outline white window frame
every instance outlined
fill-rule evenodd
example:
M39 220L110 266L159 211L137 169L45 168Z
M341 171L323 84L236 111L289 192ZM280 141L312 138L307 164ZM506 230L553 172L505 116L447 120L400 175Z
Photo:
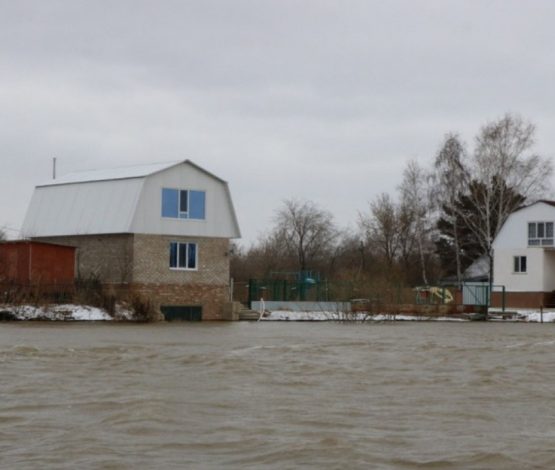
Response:
M185 189L163 186L161 195L162 205L161 217L169 219L181 219L196 223L199 222L206 222L206 211L207 189L197 189L191 188ZM191 217L191 192L201 193L204 195L203 200L203 217ZM177 208L172 203L171 208L172 212L176 215L164 215L164 197L163 195L165 190L177 192ZM186 193L187 207L183 208L181 207L182 197L182 193Z
M182 218L187 219L189 218L189 211L190 197L189 190L187 189L178 189L178 218ZM181 203L182 193L186 193L187 195L187 206L185 211L182 211Z
M527 225L527 231L528 247L535 247L554 246L555 239L555 235L554 230L555 229L553 221L542 221L529 221ZM540 224L543 226L543 232L542 237L538 235ZM551 236L547 236L548 224L550 225L551 231ZM531 226L533 226L533 235L535 236L530 236Z
M516 274L527 274L527 256L519 255L515 255L517 256L513 256L513 273ZM523 268L522 270L523 266L524 265L524 270ZM524 263L523 262L524 259Z
M187 242L171 241L169 245L170 260L169 261L169 269L173 271L198 271L198 260L199 256L198 243L192 242ZM188 267L189 263L189 245L195 245L195 264L194 268ZM176 266L174 267L171 266L171 250L173 244L177 244L176 259ZM185 249L185 266L183 267L179 266L180 255L181 249Z

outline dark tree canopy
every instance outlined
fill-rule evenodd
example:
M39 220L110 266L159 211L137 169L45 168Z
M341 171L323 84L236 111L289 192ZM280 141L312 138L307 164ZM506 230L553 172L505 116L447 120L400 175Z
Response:
M485 211L477 209L487 203L484 197L485 190L483 183L474 180L470 185L468 193L459 195L454 208L443 206L442 210L443 214L438 220L436 225L439 235L436 245L437 252L440 258L441 264L447 275L456 275L456 267L453 262L454 256L454 234L456 230L459 242L459 248L462 270L466 269L471 263L479 257L486 254L483 243L477 238L474 230L469 227L468 220L473 220L476 225L481 224L485 225L485 221L480 221ZM514 210L523 205L525 200L524 196L509 187L497 177L492 180L493 197L488 199L490 207L488 211L491 215L490 231L489 235L491 243L496 235L495 230L498 225L498 219L500 215L497 210L499 206L499 200L502 196L506 200L505 204Z

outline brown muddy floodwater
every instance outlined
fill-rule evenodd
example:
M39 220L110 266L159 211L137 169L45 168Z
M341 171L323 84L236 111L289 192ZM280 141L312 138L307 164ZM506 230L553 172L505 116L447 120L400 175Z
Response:
M323 323L264 323L122 325L118 324L0 323L0 469L297 469L555 469L555 324L411 323L355 324Z

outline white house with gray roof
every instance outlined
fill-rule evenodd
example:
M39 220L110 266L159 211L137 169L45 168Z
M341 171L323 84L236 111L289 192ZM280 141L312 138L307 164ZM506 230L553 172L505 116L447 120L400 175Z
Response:
M188 160L183 161L74 173L36 186L22 228L23 237L77 246L77 270L80 278L97 277L106 285L118 289L126 289L155 300L160 306L163 313L175 312L180 308L187 309L194 318L213 319L222 318L222 304L229 300L229 239L240 238L240 232L228 185L225 181Z
M555 201L541 200L519 209L511 214L503 226L493 243L494 255L494 284L504 286L507 293L507 305L513 307L532 307L537 308L541 306L552 305L554 301L553 294L555 290L555 236L554 232L555 216Z

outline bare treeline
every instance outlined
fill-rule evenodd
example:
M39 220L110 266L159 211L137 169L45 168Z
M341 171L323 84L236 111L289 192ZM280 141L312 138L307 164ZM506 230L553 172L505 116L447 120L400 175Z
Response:
M408 162L403 173L402 181L394 194L381 193L368 203L367 209L360 212L355 233L340 230L334 222L332 214L311 201L285 200L276 213L273 228L248 249L236 247L232 263L232 276L236 279L263 278L276 271L316 270L329 279L411 285L435 283L447 276L460 281L466 268L480 256L488 257L491 271L493 259L492 242L511 212L523 205L538 199L546 194L552 173L551 162L533 152L535 128L532 124L515 115L507 114L500 119L488 123L479 130L472 149L455 133L446 135L429 166L424 168L415 159Z

